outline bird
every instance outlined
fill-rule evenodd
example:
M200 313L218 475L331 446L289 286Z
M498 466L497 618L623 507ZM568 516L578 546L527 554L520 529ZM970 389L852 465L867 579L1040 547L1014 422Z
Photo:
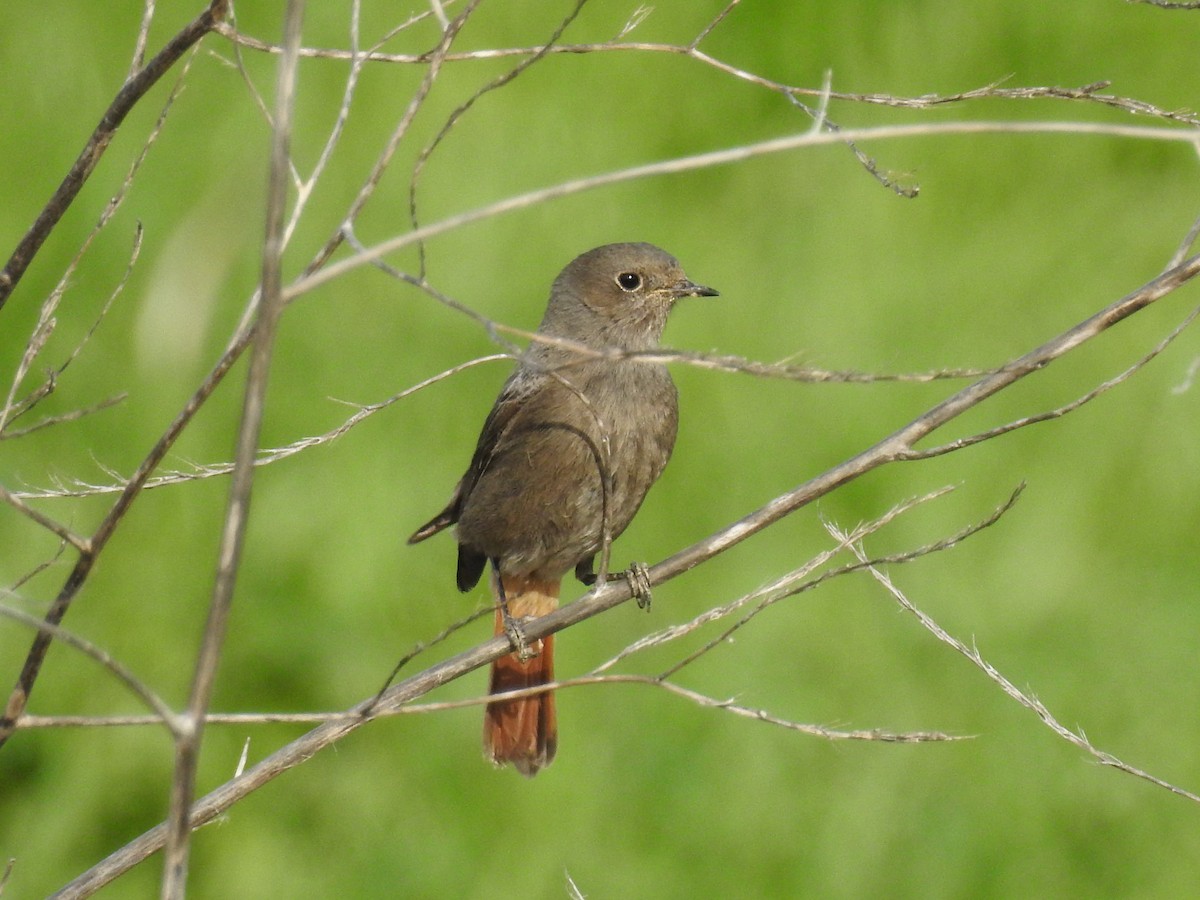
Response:
M516 649L492 663L489 692L490 696L553 682L554 635L525 646L518 623L556 610L563 578L572 570L585 586L596 583L595 560L626 529L673 452L678 426L678 392L665 363L645 358L657 349L670 311L681 298L718 296L717 290L692 282L672 255L649 243L614 243L591 249L572 260L554 280L542 322L487 415L474 452L445 509L414 532L407 542L414 545L452 526L458 545L456 582L460 592L473 589L489 564L495 601L494 634L508 634ZM530 778L553 761L557 748L557 722L554 693L547 691L520 698L492 700L485 710L483 752L497 767L509 764Z

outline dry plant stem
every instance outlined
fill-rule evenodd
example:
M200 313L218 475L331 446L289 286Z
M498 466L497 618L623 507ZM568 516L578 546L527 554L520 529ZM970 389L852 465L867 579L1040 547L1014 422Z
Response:
M285 51L280 61L269 176L260 299L228 504L220 545L216 580L184 722L186 726L176 741L176 756L162 890L163 900L180 900L185 896L190 829L190 814L203 727L226 631L248 515L254 467L264 410L267 383L278 320L283 310L281 265L283 252L291 130L303 10L303 0L289 0L285 20Z
M381 704L374 697L325 722L200 799L193 808L191 819L193 829L212 821L239 800L380 715L390 715L410 710L406 703L512 650L507 636L500 636L416 675L388 690ZM911 743L952 740L953 736L927 732L897 734L875 730L847 732L783 720L763 711L740 706L728 700L716 700L659 679L633 675L613 675L583 678L545 686L539 690L562 688L576 684L624 682L657 686L692 701L740 715L829 738ZM53 898L86 898L163 847L168 826L164 823L138 837L63 887ZM620 580L588 596L616 597L609 606L630 598L628 583ZM426 712L448 708L448 704L428 704L418 709ZM488 698L478 698L453 705L472 705L487 702ZM562 611L580 606L576 602ZM550 616L535 621L544 624ZM534 692L513 692L513 696Z
M20 610L0 605L0 616L12 619L38 631L47 631L56 641L77 649L101 664L123 683L157 715L144 719L144 724L166 724L174 730L176 718L168 705L119 661L104 650L79 636L45 622ZM24 716L19 727L24 727Z
M447 626L432 638L418 643L408 652L400 658L376 695L376 701L382 697L398 676L400 671L411 661L430 648L437 645L463 628L482 617L494 613L491 605L477 609L467 616Z
M117 195L112 199L80 250L72 260L49 298L44 302L39 315L39 322L18 367L3 409L0 413L0 440L15 436L8 432L8 425L32 409L55 389L58 379L78 356L92 337L127 284L139 257L144 233L140 224L136 227L133 247L123 276L111 293L94 322L64 361L48 373L45 381L18 403L14 403L16 393L34 360L42 348L42 334L48 334L43 323L52 322L54 314L78 263L95 237L107 223L123 199L136 171L157 134L157 129L151 135Z
M1126 0L1130 3L1138 3L1155 6L1163 9L1172 10L1179 10L1183 9L1188 10L1200 9L1200 0Z
M1026 708L1034 712L1055 734L1091 755L1103 764L1145 780L1194 802L1200 803L1200 795L1175 786L1124 762L1112 755L1095 747L1079 732L1072 731L1061 724L1037 698L1023 692L982 657L977 648L968 646L951 635L927 614L917 608L883 571L869 561L861 546L855 544L853 550L875 579L881 584L903 609L914 615L925 629L969 660L981 670L1009 696ZM837 541L845 540L845 536L836 526L826 525L830 533Z
M415 229L419 227L417 204L418 183L426 165L433 154L457 123L481 97L508 84L542 59L557 42L570 24L575 20L587 0L576 0L575 5L559 23L546 43L536 52L520 61L516 66L500 75L474 92L468 99L453 110L429 144L421 151L412 168L409 185L409 214L411 226ZM420 244L418 248L419 258L419 278L424 279L426 275L424 244ZM449 23L445 21L441 8L436 6L445 31L449 31ZM356 56L356 60L361 65L362 57Z
M927 743L965 740L969 737L929 731L895 732L882 729L867 729L845 730L784 719L765 710L745 706L728 699L715 698L681 686L657 676L634 674L612 674L608 675L588 675L501 694L456 701L407 705L390 711L389 715L408 714L425 714L477 706L492 702L498 696L514 699L531 696L553 690L558 691L584 686L636 685L658 688L703 708L715 709L825 739L893 743Z
M1166 271L1181 264L1187 257L1190 252L1192 247L1200 237L1200 217L1198 217L1193 224L1166 266Z
M905 459L911 445L970 408L1170 293L1200 272L1199 255L1174 268L1033 351L957 393L869 449L780 496L740 520L648 569L651 585L657 585L686 572L834 489L888 462ZM209 822L245 796L349 734L374 717L389 714L430 691L487 664L512 650L508 636L501 635L460 653L401 682L347 711L347 715L318 726L199 800L192 809L191 821L194 828ZM55 897L86 897L162 847L167 833L165 823L140 836L64 887ZM620 579L596 589L551 614L523 624L523 633L531 641L571 626L631 599L631 585Z
M1196 307L1148 353L1122 372L1072 401L1054 409L1021 418L982 432L955 440L946 444L922 450L912 450L905 457L910 460L926 459L952 452L993 438L1020 428L1062 417L1090 402L1130 378L1161 353L1192 324L1200 314L1200 307Z
M90 552L91 548L89 540L77 535L65 526L29 506L25 502L11 494L7 489L0 485L0 500L4 501L39 525L53 533L74 547L81 553L85 554Z
M364 420L417 392L475 366L498 361L513 361L511 354L495 354L467 361L428 378L382 401L370 405L349 404L357 410L339 426L323 434L303 438L283 447L261 450L255 460L255 467L264 466L290 457L307 449L324 445L338 439ZM233 462L223 462L209 465L197 465L190 471L169 471L149 479L144 484L145 490L227 475L233 471ZM124 480L110 485L89 485L78 483L73 487L65 487L60 490L11 492L10 496L21 501L59 497L83 497L122 492L129 484Z
M728 163L769 152L777 152L810 143L831 143L839 138L830 135L810 133L713 153L656 163L579 180L522 195L427 226L356 254L351 258L320 270L320 266L333 253L345 232L331 239L305 270L306 274L288 288L284 295L289 301L349 270L367 264L378 265L380 259L388 253L471 222L601 186L642 177ZM1197 142L1197 136L1163 129L1081 125L1077 123L969 123L959 126L935 127L937 131L989 131L1068 132L1073 129L1131 137ZM794 367L773 367L729 357L713 357L703 364L704 356L663 353L655 358L685 358L717 369L728 368L758 374L809 380L865 381L893 377L816 371ZM181 412L183 426L241 352L249 338L248 326L235 335L229 350L193 400L194 407ZM863 139L867 136L894 137L928 133L928 126L906 126L901 128L869 129L841 133L841 138ZM391 144L352 206L347 223L367 201L393 148ZM81 496L91 491L14 492L14 496L29 499L40 496ZM971 371L956 370L927 375L897 376L903 380L924 380L933 378L971 376ZM159 445L164 453L177 435L167 434ZM127 489L130 485L95 488L96 493ZM416 109L411 105L404 115L406 123ZM164 483L174 483L184 478L178 473ZM4 721L0 719L0 742L4 735ZM502 329L510 333L522 333L516 329ZM428 78L422 88L428 89Z
M51 625L59 624L88 577L96 557L103 549L146 482L197 412L223 379L248 344L253 334L252 322L244 321L232 339L231 345L135 471L124 484L117 499L89 541L89 551L80 555L67 579L47 611L44 620ZM9 738L17 718L23 713L52 639L41 631L35 638L0 720L0 747Z
M701 656L724 644L738 631L764 610L784 599L816 588L828 580L856 572L867 566L902 564L951 548L967 538L993 525L1014 506L1025 487L1022 483L1010 496L1007 501L986 518L950 536L918 548L889 556L851 563L827 570L818 576L802 581L800 572L790 573L766 588L739 599L721 610L725 615L753 600L757 601L751 609L724 631L664 671L660 677L667 678L688 665ZM865 530L858 528L833 551L841 552Z
M651 177L674 174L741 162L746 160L811 146L940 135L1017 134L1052 134L1091 135L1187 143L1200 151L1200 131L1159 127L1111 125L1081 122L958 122L845 129L835 134L811 129L805 132L715 151L640 165L608 173L562 182L553 186L514 196L452 216L386 240L352 256L296 280L285 290L285 299L289 302L362 266L372 264L392 253L470 224L551 201L608 186Z
M8 587L8 594L14 594L31 580L57 563L68 546L67 542L60 540L54 554L36 565Z
M149 32L155 12L155 0L144 0L143 14L135 44L135 49L127 78L132 78L143 67Z
M43 243L72 202L102 156L127 114L141 98L182 55L205 35L225 16L229 0L212 0L206 10L177 34L152 60L126 81L110 105L62 183L13 252L0 274L0 309L4 305Z
M1188 110L1166 110L1142 101L1100 92L1110 86L1111 82L1101 81L1077 87L1045 86L1001 88L1002 80L977 88L950 94L929 94L913 97L903 97L890 94L831 91L828 96L831 101L860 103L906 109L920 110L967 101L990 99L1015 100L1037 100L1042 99L1097 103L1137 115L1145 115L1191 125L1200 125L1200 117ZM789 97L821 95L822 90L789 85L740 68L699 50L698 46L731 11L737 2L730 4L688 44L622 41L620 36L612 42L556 45L548 51L555 55L584 55L605 52L654 53L685 56L738 79ZM482 49L447 55L445 61L453 63L526 56L540 52L538 46ZM222 22L215 30L235 43L260 52L279 53L280 47L239 32ZM412 64L424 62L423 55L373 51L366 56L367 63ZM352 58L352 51L330 48L305 47L300 52L305 57L336 60ZM1130 2L1146 2L1169 8L1197 8L1200 4L1180 4L1174 7L1157 0L1126 0Z
M325 265L344 240L344 235L351 230L358 217L373 195L382 177L430 92L441 71L444 59L462 28L482 0L471 0L464 9L444 30L437 47L420 57L428 66L421 82L411 98L384 148L347 212L340 227L327 241L305 271L306 275L316 272ZM369 58L361 55L356 53L355 59Z
M68 422L75 421L121 403L128 398L128 392L122 392L92 405L61 414L46 417L25 428L15 429L8 429L0 434L0 440L17 439L45 428ZM22 492L16 492L12 496L17 496Z
M91 539L91 552L82 554L46 614L45 621L51 625L59 624L88 577L95 559L149 478L183 431L239 358L254 336L255 326L253 313L258 301L256 296L251 301L225 352L134 473L125 483L116 502ZM429 91L452 40L480 0L475 0L454 20L437 47L428 55L429 69L409 104L388 146L352 205L346 221L351 222L373 193L379 179ZM0 747L12 733L16 720L24 711L51 641L44 631L36 636L0 719ZM340 243L340 230L326 244L304 270L310 276L321 268ZM215 13L218 7L223 14L227 6L220 0L215 0L208 10Z
M592 670L591 675L601 675L625 659L652 647L661 646L694 632L705 625L724 619L752 602L759 601L763 604L774 601L768 598L780 599L816 585L811 579L799 588L795 587L814 572L829 563L848 546L848 542L824 550L800 566L751 592L729 602L713 607L685 622L669 626L638 639ZM924 503L935 499L949 492L951 488L943 488L918 498L908 500L896 505L882 516L870 521L861 523L852 530L850 539L859 540L882 529L899 516ZM662 673L662 677L670 675L672 670Z

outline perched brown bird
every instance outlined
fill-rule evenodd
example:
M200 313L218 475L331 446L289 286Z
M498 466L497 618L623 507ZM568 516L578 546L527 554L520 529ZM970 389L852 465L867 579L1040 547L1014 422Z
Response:
M625 530L671 455L677 431L677 390L665 365L638 359L635 352L657 348L670 308L683 296L717 296L717 291L691 282L673 257L649 243L621 243L598 247L576 258L556 277L538 334L503 387L483 427L473 458L446 508L412 535L408 543L417 543L455 523L458 548L457 585L462 592L474 587L490 561L497 603L495 634L512 633L514 622L547 614L557 608L562 577L573 568L583 583L594 583L593 566L607 535L611 541ZM496 765L510 763L529 777L553 760L558 742L554 699L550 691L526 698L489 703L485 714L484 752ZM492 665L490 688L492 695L552 682L553 635L520 653L503 656Z

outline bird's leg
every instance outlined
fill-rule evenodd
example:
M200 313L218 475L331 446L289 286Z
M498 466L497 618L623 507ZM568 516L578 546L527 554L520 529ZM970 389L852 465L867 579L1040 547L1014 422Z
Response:
M578 562L575 568L575 576L581 583L588 587L594 586L597 582L597 576L594 570L595 556L593 555Z
M627 570L609 574L613 578L623 578L629 583L632 595L641 609L650 609L652 593L648 570L645 564L637 562L631 562ZM596 586L599 580L594 571L594 557L590 557L577 563L575 571L576 578L587 587ZM602 583L598 586L603 587Z
M525 662L536 656L537 652L530 648L522 631L517 621L510 613L498 559L493 557L491 561L497 587L497 596L505 633L509 640L518 659Z

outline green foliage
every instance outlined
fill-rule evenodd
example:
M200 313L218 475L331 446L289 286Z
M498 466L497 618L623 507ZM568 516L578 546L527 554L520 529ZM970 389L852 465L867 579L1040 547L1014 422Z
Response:
M480 761L478 707L375 723L260 790L196 836L190 886L195 897L562 897L568 875L592 897L945 896L1179 896L1200 879L1195 804L1092 763L897 609L868 577L855 576L785 601L678 677L685 686L800 721L976 735L948 745L835 744L702 708L650 688L605 686L563 692L559 760L531 783ZM612 240L650 240L723 297L683 304L666 333L670 346L869 372L993 366L1026 351L1155 276L1196 217L1192 148L1108 137L991 134L863 143L881 170L922 190L908 201L883 188L839 144L588 192L452 231L425 247L429 280L445 294L513 327L535 328L552 276L577 252ZM638 637L756 588L829 546L818 515L850 525L931 488L954 483L956 492L898 521L868 546L880 554L931 542L985 516L1023 480L1028 490L1002 522L953 550L892 571L914 601L1101 747L1184 788L1200 787L1197 565L1200 489L1197 390L1176 392L1196 354L1188 334L1134 379L1072 415L936 460L880 470L657 591L649 617L629 605L564 634L559 645L560 676L579 675ZM214 705L221 711L341 710L372 694L401 655L483 601L454 591L452 540L407 547L403 537L440 507L463 468L506 365L479 366L387 408L338 440L258 470L247 546ZM77 345L126 269L136 221L145 225L145 247L122 296L37 414L63 414L128 391L121 405L0 446L0 483L11 490L132 471L220 354L257 281L268 132L222 37L208 36L125 204L73 277L45 358L52 365ZM1128 3L778 2L742 3L701 45L713 58L789 85L891 95L953 94L1006 78L1005 87L1113 82L1106 91L1174 110L1196 105L1195 43L1181 14ZM674 53L554 54L473 106L426 165L417 194L423 224L558 181L809 129L811 121L784 97ZM952 383L847 385L774 381L678 366L683 421L675 459L613 557L658 561L871 444L953 390ZM373 270L357 271L299 300L282 319L263 440L275 447L337 427L358 403L372 403L494 347L474 321ZM172 751L160 729L22 731L0 750L0 863L15 857L11 897L44 895L164 817ZM216 479L150 491L137 502L63 624L111 653L176 707L184 702L211 587L227 481ZM0 249L6 256L54 189L127 72L139 4L60 4L49 17L32 0L9 0L0 39L5 187ZM294 277L340 221L425 69L378 63L365 68L342 140L287 253L286 274ZM46 296L123 178L170 91L171 74L136 110L0 317L0 371L6 386ZM947 439L1070 401L1144 355L1195 303L1191 287L967 415ZM452 110L518 58L449 63L355 231L369 245L408 229L408 172ZM844 127L967 119L1153 122L1092 103L987 99L919 112L835 101L828 115ZM91 660L60 646L50 654L29 711L41 715L143 713L135 698ZM464 29L460 50L535 45L551 33L570 4L491 2ZM302 66L294 157L306 173L336 116L348 64L312 59ZM172 454L167 469L231 458L245 364L218 391ZM252 763L302 732L299 726L210 727L198 785L205 792L231 777L247 736ZM9 585L55 552L56 539L7 506L0 508L0 584ZM660 3L627 40L687 44L725 2ZM594 0L565 34L568 44L609 40L635 6ZM349 4L309 4L306 45L346 47ZM67 554L3 603L40 615L68 572ZM28 628L0 618L0 690L7 693L32 638ZM95 528L112 497L35 504L82 535ZM160 875L154 859L107 888L104 897L150 896ZM239 28L275 41L280 4L243 4ZM203 5L160 1L151 53ZM364 45L409 14L406 7L366 3ZM427 50L437 33L429 21L385 44L388 53ZM253 82L270 98L276 58L242 49ZM477 696L483 674L449 685L430 699ZM678 648L632 668L652 673L682 655ZM451 643L461 649L485 636L482 622Z

